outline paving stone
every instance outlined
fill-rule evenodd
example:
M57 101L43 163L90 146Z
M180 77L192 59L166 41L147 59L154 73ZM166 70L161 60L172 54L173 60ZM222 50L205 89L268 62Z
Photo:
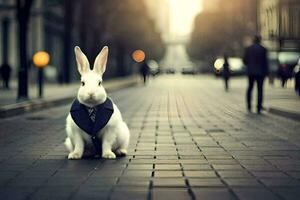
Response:
M221 200L219 199L226 200L236 200L237 198L232 194L227 190L229 189L217 188L192 188L193 192L195 195L196 199L202 200L200 199L211 200Z
M180 161L179 159L180 163L187 164L200 164L198 165L203 164L208 164L208 161L204 159L180 159Z
M224 159L226 160L221 159L213 160L214 159L210 159L208 160L210 164L221 165L219 164L224 165L237 165L238 163L236 160L232 159Z
M277 171L279 170L275 167L270 165L271 166L261 165L244 165L244 167L248 170L253 172L256 171Z
M192 197L191 197L186 189L182 189L176 188L177 189L169 188L153 188L152 193L152 198L153 200L164 199L184 200L188 199L192 199Z
M109 170L109 174L106 170L102 169L100 170L98 170L94 172L91 176L98 177L104 177L102 178L111 177L117 177L122 175L122 171L124 171L120 169L118 170L112 170L106 169Z
M140 170L136 171L132 170L128 170L124 172L122 176L125 177L151 177L152 171L146 170L142 170L144 171Z
M153 163L158 164L176 164L180 163L180 160L176 159L177 160L172 159L174 160L164 159L161 159L153 161Z
M233 188L234 193L237 195L240 200L254 200L252 199L259 200L267 200L265 199L279 200L280 198L273 193L268 190L264 188Z
M300 179L300 172L287 172L288 175L296 179Z
M153 164L129 164L127 168L127 170L152 170L153 168Z
M219 170L242 170L243 168L239 165L218 165L214 164L212 165L214 169Z
M150 182L150 179L148 178L144 178L136 177L138 178L128 177L121 177L119 180L118 185L127 186L149 186Z
M182 172L180 171L155 171L154 173L154 177L182 177Z
M239 170L235 170L237 171L217 171L218 174L223 178L246 178L251 177L251 174L244 170L245 171Z
M153 187L186 187L186 184L184 179L182 178L154 178L153 181Z
M223 187L225 186L221 181L219 178L189 178L188 181L189 179L189 184L193 187Z
M290 178L263 178L259 180L265 184L265 185L270 186L300 186L300 181Z
M117 182L117 178L115 177L98 177L90 176L86 181L85 179L84 185L95 187L98 186L106 186L111 185L111 186L116 184Z
M181 170L181 168L179 164L171 164L173 165L165 164L155 164L155 170Z
M68 186L78 186L83 184L84 182L84 178L52 178L46 182L45 185L49 187L55 186L59 186L63 187Z
M72 194L76 191L76 187L61 187L54 186L50 187L43 187L38 189L35 193L31 195L30 199L38 200L45 199L55 199L60 200L65 199L69 199Z
M136 200L147 199L148 194L148 190L147 189L141 190L133 189L129 188L131 189L119 189L114 191L111 196L110 199L115 200L113 199L117 200L121 199Z
M212 170L212 167L210 165L200 164L202 165L198 164L199 165L195 164L184 164L183 167L183 169L187 171L190 170L199 170L197 171L202 170Z
M255 177L264 178L287 178L289 177L285 174L281 172L269 172L255 171L257 172L252 172L252 173Z
M43 177L41 178L17 178L13 179L10 181L9 181L7 185L10 186L28 187L37 187L41 185L47 181L47 178Z
M198 177L202 178L200 177L204 178L211 177L216 177L216 173L213 171L184 171L185 176L190 177Z
M298 200L300 195L300 187L298 186L296 187L276 187L272 188L272 191L278 194L283 198L287 200Z
M0 190L0 195L1 199L7 199L20 200L27 199L27 197L37 188L25 187L27 188L21 187L1 187Z
M80 200L81 199L107 199L109 196L111 189L111 187L95 187L87 186L83 186L78 189L78 190L75 194L75 195L72 199Z
M261 187L262 185L256 180L252 178L226 178L224 179L226 183L230 186L237 186L237 187L241 186L256 187Z

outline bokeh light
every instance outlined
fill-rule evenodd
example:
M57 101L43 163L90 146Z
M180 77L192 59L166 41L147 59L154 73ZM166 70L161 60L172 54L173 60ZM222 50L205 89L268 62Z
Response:
M135 50L132 54L132 56L133 60L139 63L144 61L145 59L145 55L144 51L140 50Z
M216 60L214 64L215 69L217 70L221 70L222 66L223 68L224 60L220 58Z
M35 66L39 68L43 68L47 66L50 60L50 57L48 53L44 51L38 51L38 52L34 54L33 58L33 62Z

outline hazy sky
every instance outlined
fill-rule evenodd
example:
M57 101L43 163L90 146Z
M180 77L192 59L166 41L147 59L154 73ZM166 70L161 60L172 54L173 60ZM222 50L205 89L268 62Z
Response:
M191 31L193 24L194 17L202 10L202 0L166 0L169 4L170 8L170 30L172 35L179 36L183 36L188 35Z

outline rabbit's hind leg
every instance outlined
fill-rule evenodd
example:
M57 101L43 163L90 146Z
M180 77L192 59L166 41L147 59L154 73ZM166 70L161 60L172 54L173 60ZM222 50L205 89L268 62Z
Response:
M127 154L127 150L129 143L130 133L128 127L125 122L122 122L119 127L118 131L119 131L118 139L119 147L116 151L116 154L120 156L126 156Z
M115 159L116 157L115 153L112 150L115 143L116 139L117 136L114 128L107 128L104 133L103 135L102 142L102 158L111 159Z
M70 138L68 136L65 140L64 144L67 149L69 152L73 152L74 151L74 147Z

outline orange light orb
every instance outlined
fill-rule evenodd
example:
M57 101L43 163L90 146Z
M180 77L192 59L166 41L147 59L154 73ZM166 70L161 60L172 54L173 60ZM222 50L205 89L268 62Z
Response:
M47 66L50 60L50 57L48 53L44 51L38 51L38 52L34 54L33 58L33 62L36 67L39 68L43 68Z
M145 59L145 55L144 51L140 50L135 50L132 54L132 56L133 60L139 63L144 61Z

